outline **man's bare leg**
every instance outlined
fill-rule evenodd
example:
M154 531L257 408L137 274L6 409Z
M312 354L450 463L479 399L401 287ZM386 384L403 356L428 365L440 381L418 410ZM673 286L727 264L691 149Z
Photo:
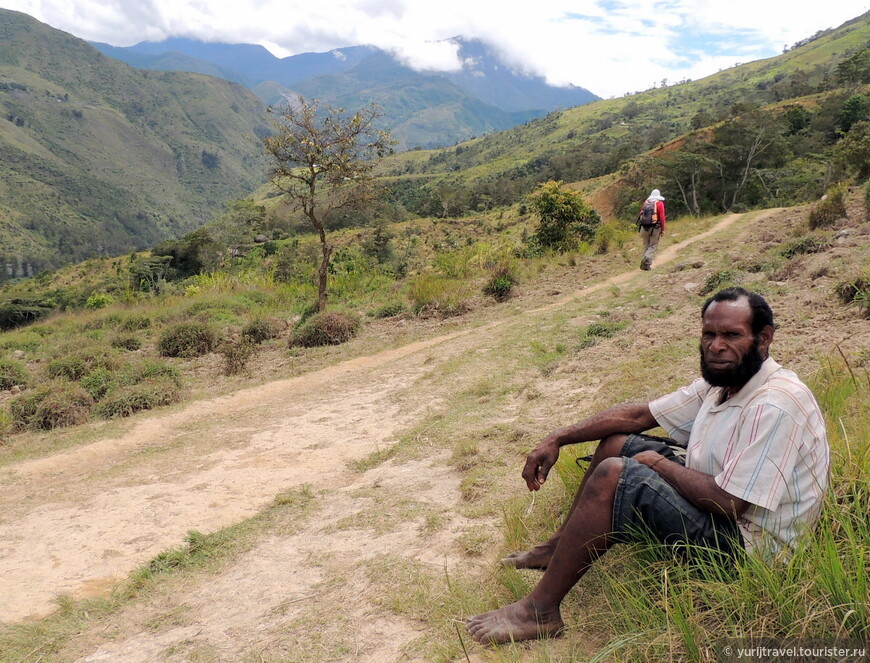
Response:
M593 472L589 472L581 493L582 511L573 508L564 524L548 566L535 589L526 597L505 607L470 618L467 623L468 632L476 642L495 644L557 635L564 626L560 611L560 604L567 593L588 569L592 562L611 545L607 535L611 534L613 502L623 463L621 457L602 460Z
M588 478L605 458L619 457L628 435L620 434L610 436L601 440L596 448L589 466L580 484L568 513L562 524L546 542L537 545L527 551L521 551L509 554L501 560L504 565L520 569L546 569L555 550L566 524L571 517L580 499Z

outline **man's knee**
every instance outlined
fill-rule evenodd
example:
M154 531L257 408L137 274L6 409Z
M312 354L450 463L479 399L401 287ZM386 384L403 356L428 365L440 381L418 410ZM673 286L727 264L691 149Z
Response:
M600 441L596 452L601 460L612 457L619 457L628 438L628 434L614 434L604 438Z
M589 476L589 480L586 489L591 493L586 497L592 497L597 496L606 498L610 498L615 491L617 485L624 466L624 459L620 457L609 457L602 460Z

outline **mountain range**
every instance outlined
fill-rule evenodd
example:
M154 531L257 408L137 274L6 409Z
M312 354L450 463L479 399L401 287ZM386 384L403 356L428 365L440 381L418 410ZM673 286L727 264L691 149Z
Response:
M100 254L114 255L148 247L169 236L183 234L208 221L226 200L247 194L263 180L262 150L256 137L270 131L261 102L243 86L223 79L195 74L138 70L105 56L84 41L50 27L22 13L0 9L0 266L0 277L25 276L46 268Z
M388 52L372 46L354 46L321 53L306 53L278 59L262 46L247 44L218 44L177 38L158 42L144 42L126 48L100 43L93 44L103 53L136 67L156 70L197 72L222 77L249 87L266 105L280 105L289 95L302 94L340 107L355 108L375 100L384 110L384 124L398 140L402 149L429 148L450 145L473 136L506 129L561 108L577 106L597 100L598 96L578 86L558 87L550 85L541 77L517 71L505 63L493 49L479 40L453 39L462 65L459 71L419 72L409 67Z

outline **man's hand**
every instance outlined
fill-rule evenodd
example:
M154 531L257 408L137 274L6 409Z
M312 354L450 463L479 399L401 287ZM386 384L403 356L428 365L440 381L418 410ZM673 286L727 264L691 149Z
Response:
M653 465L665 458L665 457L655 451L647 450L646 451L642 451L633 456L635 460L653 469Z
M557 462L559 455L559 447L555 440L548 437L529 453L522 475L530 491L538 491L545 481L551 468Z

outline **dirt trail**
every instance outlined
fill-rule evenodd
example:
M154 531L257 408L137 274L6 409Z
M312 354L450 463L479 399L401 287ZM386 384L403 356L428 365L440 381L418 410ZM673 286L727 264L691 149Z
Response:
M396 434L421 420L429 404L425 393L415 393L414 384L440 363L472 349L503 320L355 359L298 378L282 380L191 405L174 413L142 418L128 434L42 458L22 461L0 469L0 622L42 616L54 609L54 597L61 593L83 596L100 594L157 553L180 544L187 530L212 531L256 514L280 492L305 484L328 489L332 495L323 505L327 525L348 516L349 494L376 481L350 472L346 464L392 444ZM283 596L303 595L320 579L316 573L299 578L300 558L328 550L337 555L362 555L364 550L414 548L414 540L400 533L357 542L337 531L328 539L284 539L263 544L254 594L261 597L280 585ZM458 482L444 469L430 464L423 468L381 467L376 482L417 482L416 491L428 497L431 507L449 515L458 497ZM211 616L226 612L226 621L212 620L216 641L233 640L226 624L238 623L241 601L231 578L222 578L205 590ZM118 642L113 650L102 649L82 661L149 661L155 647L166 648L162 639ZM394 621L380 625L366 622L366 637L401 644L414 636L413 629ZM657 268L673 260L683 248L730 227L740 216L730 215L705 232L659 252ZM526 315L533 315L638 276L633 269L573 293ZM449 545L413 549L414 556L439 564ZM443 536L455 535L464 524L456 518ZM183 639L191 635L182 628L172 636Z

